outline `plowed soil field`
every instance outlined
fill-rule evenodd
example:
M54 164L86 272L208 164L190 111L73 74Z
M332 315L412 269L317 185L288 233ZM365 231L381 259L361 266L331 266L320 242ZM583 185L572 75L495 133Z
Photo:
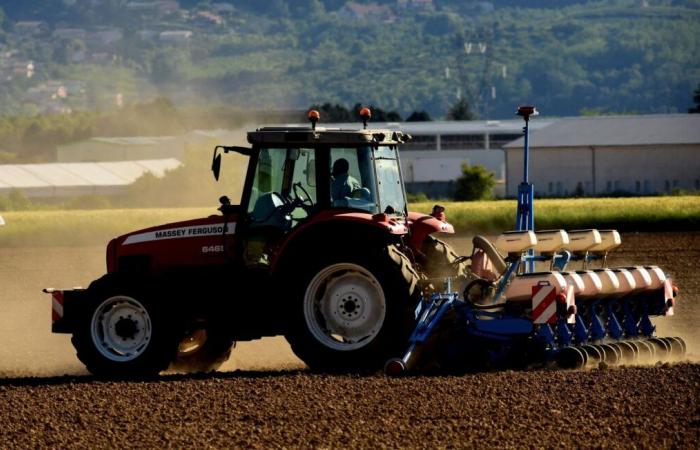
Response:
M700 318L700 278L696 273L700 257L700 233L624 234L622 248L613 256L612 265L657 263L671 273L682 291L675 316L658 321L659 335L681 335L689 344L688 362L668 365L563 371L545 370L389 379L380 374L358 375L329 375L308 372L279 338L240 345L222 373L196 377L166 375L158 379L123 382L98 381L87 376L75 357L67 337L49 334L50 301L38 292L44 286L84 285L103 271L103 248L0 248L0 448L207 448L311 448L420 448L465 447L508 448L541 447L700 448L700 373L697 322ZM465 253L471 249L468 238L450 240Z

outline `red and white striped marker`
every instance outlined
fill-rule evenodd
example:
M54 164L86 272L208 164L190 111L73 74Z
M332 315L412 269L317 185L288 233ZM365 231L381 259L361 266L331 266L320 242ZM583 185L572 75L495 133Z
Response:
M63 291L57 290L52 292L52 322L55 322L59 320L63 317L64 311L63 304L64 306L64 298Z
M673 316L674 314L673 308L675 304L673 288L672 280L668 277L664 282L664 293L665 301L667 306L665 316Z
M556 299L556 294L555 287L549 284L539 284L532 287L532 318L534 324L556 323L556 314L557 310Z

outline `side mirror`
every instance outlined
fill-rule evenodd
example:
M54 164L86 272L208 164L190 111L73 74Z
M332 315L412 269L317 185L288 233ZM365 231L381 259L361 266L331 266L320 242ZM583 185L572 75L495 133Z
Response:
M306 176L306 184L311 187L316 187L316 172L315 159L308 159L306 168L305 172Z
M217 181L219 180L221 165L222 156L219 152L218 154L218 149L214 149L214 155L213 157L211 170L212 170L215 180Z
M221 165L221 160L222 156L219 150L223 150L224 153L235 152L247 156L251 156L253 153L253 149L244 147L233 146L229 146L217 145L214 150L211 169L213 173L216 180L219 180Z

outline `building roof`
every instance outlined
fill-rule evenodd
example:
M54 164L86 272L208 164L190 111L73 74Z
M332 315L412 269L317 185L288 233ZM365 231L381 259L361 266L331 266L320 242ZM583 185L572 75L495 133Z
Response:
M549 126L533 130L530 137L530 146L538 148L609 146L628 146L672 144L700 144L700 114L669 114L667 115L605 116L564 118L556 120ZM507 144L504 148L523 148L523 137ZM537 123L539 119L535 118L531 120L531 126Z
M176 137L170 136L147 136L143 137L94 137L89 139L89 141L115 145L125 145L129 146L136 145L159 145L176 139Z
M0 165L0 195L7 195L11 189L19 189L29 196L43 197L77 195L83 195L97 193L111 193L113 188L125 187L147 172L159 177L163 176L166 171L174 169L182 164L176 159L170 159L106 162L74 163L22 164Z
M395 130L400 130L412 135L433 135L437 134L444 135L483 134L521 134L524 123L520 118L512 120L487 120L465 121L437 121L415 122L378 122L370 121L367 127ZM348 123L324 123L322 116L318 126L331 128L350 129L361 129L363 124L359 121ZM531 122L531 129L540 129L552 124L553 120L545 119ZM290 124L284 126L301 126L308 127L308 124Z

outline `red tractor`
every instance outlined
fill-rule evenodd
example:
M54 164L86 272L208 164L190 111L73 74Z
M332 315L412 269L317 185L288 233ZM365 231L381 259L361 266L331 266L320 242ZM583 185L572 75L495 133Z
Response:
M226 196L221 198L220 214L136 231L113 239L106 248L107 274L90 284L87 289L53 290L53 333L70 333L79 358L93 375L154 375L171 366L191 371L216 370L228 357L235 342L284 334L296 355L312 368L379 368L390 357L401 353L415 324L415 310L421 296L420 280L460 270L459 257L445 244L429 235L435 232L455 232L438 206L431 216L408 212L397 148L410 137L398 131L367 129L369 110L365 110L365 130L317 129L318 112L310 112L312 127L262 128L247 134L251 147L216 147L212 167L218 180L223 153L236 152L250 157L240 205L232 205Z

